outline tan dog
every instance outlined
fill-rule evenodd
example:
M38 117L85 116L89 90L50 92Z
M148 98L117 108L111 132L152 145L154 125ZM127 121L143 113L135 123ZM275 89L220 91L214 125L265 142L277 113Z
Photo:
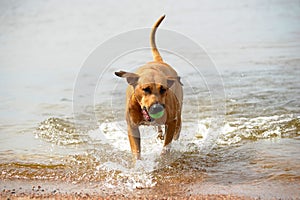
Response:
M174 69L163 61L157 48L155 42L155 32L165 16L161 16L154 25L151 32L150 40L154 61L148 63L138 69L135 73L125 72L123 71L115 72L116 75L120 77L126 78L129 85L126 92L126 118L128 129L128 135L132 153L137 160L141 158L140 153L141 151L139 125L151 125L158 126L158 131L161 137L162 133L161 125L165 125L164 148L162 153L169 152L170 144L173 139L177 140L179 136L181 128L181 115L183 95L182 86L180 79ZM150 116L154 116L159 114L159 118Z

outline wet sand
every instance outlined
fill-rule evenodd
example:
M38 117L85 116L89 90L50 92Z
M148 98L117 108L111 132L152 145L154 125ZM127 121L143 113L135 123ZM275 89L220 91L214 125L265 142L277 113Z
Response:
M216 190L216 194L202 194L192 189L198 184L192 184L193 188L190 184L159 184L152 188L140 188L127 192L114 191L114 188L106 188L96 184L92 186L90 184L84 185L83 184L79 185L69 184L47 181L48 182L36 181L4 181L1 183L1 190L0 199L39 199L43 198L48 199L257 199L253 197L231 194L219 194Z
M84 182L77 183L49 180L45 181L39 180L1 180L0 185L0 199L86 199L247 199L300 199L299 190L299 185L295 182L286 183L272 182L273 181L268 182L240 184L229 182L227 184L221 183L214 183L206 181L205 178L194 175L196 176L191 179L183 177L176 179L169 180L168 177L157 182L155 186L148 188L134 188L130 189L120 185L108 185L104 182Z

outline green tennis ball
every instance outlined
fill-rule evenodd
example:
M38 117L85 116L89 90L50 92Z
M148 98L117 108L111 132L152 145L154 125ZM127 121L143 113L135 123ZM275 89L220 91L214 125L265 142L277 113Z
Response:
M161 118L164 114L164 110L161 111L154 114L149 113L150 116L155 119Z

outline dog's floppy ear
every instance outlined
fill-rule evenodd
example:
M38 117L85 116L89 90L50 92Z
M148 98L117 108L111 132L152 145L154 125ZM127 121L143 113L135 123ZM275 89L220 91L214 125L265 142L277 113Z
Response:
M172 86L176 80L180 83L181 86L183 86L183 85L180 79L182 78L178 76L176 77L168 77L167 80L167 86L168 88L172 87Z
M139 77L137 74L132 73L123 71L118 71L120 72L115 72L115 75L123 78L127 78L126 79L128 83L129 84L135 86L137 84Z

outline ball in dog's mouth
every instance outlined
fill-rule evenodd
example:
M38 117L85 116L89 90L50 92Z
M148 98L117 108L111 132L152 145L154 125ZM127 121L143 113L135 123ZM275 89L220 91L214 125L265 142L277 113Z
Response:
M160 104L154 104L150 107L149 112L149 114L151 118L156 119L157 119L161 118L164 114L164 106Z

